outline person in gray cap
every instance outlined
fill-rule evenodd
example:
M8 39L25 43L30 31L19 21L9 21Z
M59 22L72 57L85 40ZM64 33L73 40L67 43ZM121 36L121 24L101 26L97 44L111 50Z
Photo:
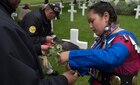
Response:
M61 10L59 4L57 3L47 3L49 4L44 4L40 9L34 10L25 15L23 19L19 25L28 33L26 34L29 34L33 42L36 52L38 55L39 57L41 54L41 58L44 60L42 61L46 60L46 56L42 57L43 54L44 56L44 54L41 50L41 48L43 48L45 43L48 42L52 41L55 35L54 34L52 31L51 20L55 19L55 18L59 19L60 18L59 15ZM58 73L57 71L53 71L52 68L51 64L49 62L45 62L47 63L47 65L43 65L47 68L47 71L45 71L45 74L52 75L57 75Z

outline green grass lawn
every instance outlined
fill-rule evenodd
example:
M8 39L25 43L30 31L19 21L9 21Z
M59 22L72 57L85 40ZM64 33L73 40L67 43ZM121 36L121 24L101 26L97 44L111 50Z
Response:
M68 4L64 4L65 6L64 10L63 8L63 14L59 17L61 17L60 20L54 20L54 31L57 36L62 39L69 39L70 37L70 30L71 28L75 28L79 29L79 40L82 41L87 41L89 43L88 47L90 47L93 41L94 40L92 31L90 30L89 25L87 21L87 14L86 16L82 16L81 13L81 9L80 11L76 5L76 8L74 9L78 9L78 13L75 13L75 18L74 22L70 22L70 13L67 12L67 11L70 7L69 8ZM125 29L134 33L137 37L140 43L140 16L138 20L135 20L135 16L125 16L119 15L118 21L121 28ZM75 84L76 85L88 85L88 82L89 76L84 76L86 77L80 77ZM53 61L54 59L53 58L49 59L53 62L52 64L55 70L60 71L58 72L63 73L65 70L64 66L61 66L57 65L57 63ZM22 0L22 3L29 2L29 1L34 3L40 3L44 1L38 0ZM52 1L58 1L56 0L50 0L50 1L54 2ZM140 81L138 81L138 85L140 85ZM140 80L140 75L139 78L138 80ZM32 8L35 9L37 8Z

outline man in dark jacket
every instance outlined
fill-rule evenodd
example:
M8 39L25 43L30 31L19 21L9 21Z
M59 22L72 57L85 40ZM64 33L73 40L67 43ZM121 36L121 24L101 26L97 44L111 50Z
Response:
M38 10L34 10L29 13L26 15L25 16L21 22L20 25L27 33L28 34L29 34L32 40L36 51L38 55L42 55L41 49L42 45L43 45L47 42L49 42L53 39L54 35L54 33L52 31L51 20L55 18L55 16L58 20L59 18L60 8L59 4L55 3L56 4L52 3L47 3L49 4L46 4L39 9ZM47 70L48 71L43 72L46 74L51 75L56 75L58 74L57 71L55 71L53 70L51 65L49 61L48 63L46 56L42 56L39 58L43 59L43 64L43 68ZM45 62L44 61L46 61L46 64L44 65Z
M51 3L47 4L41 7L40 9L34 10L25 15L25 16L21 22L20 25L30 36L32 39L34 43L34 45L36 49L37 54L39 55L43 54L41 52L41 45L42 45L51 39L50 38L50 37L47 36L53 36L54 33L52 31L51 20L55 18L56 16L59 20L59 16L60 10L59 4L49 4Z
M0 0L0 15L1 13L0 20L0 68L1 66L0 73L0 85L59 85L66 85L74 83L74 82L77 78L77 77L76 73L72 74L74 73L70 71L65 72L63 75L59 75L55 77L51 77L46 80L43 76L42 71L39 64L37 55L36 54L33 48L32 44L28 35L26 35L25 31L16 24L10 16L12 12L14 12L20 1L21 0Z
M41 51L41 47L47 42L52 40L54 36L54 33L52 31L51 20L55 18L55 17L59 19L60 8L59 4L58 4L51 3L47 4L43 6L39 9L38 10L34 10L26 15L25 16L21 22L20 24L23 29L29 34L32 39L35 49L38 55L42 55L43 53ZM43 64L46 60L46 63L43 67L47 69L48 70L43 73L50 75L56 75L58 74L57 71L55 71L53 70L51 65L49 61L48 63L46 56L41 56L41 59L43 59Z

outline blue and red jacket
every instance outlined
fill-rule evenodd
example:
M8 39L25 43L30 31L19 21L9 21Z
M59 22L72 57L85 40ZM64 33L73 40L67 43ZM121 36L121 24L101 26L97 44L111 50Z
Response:
M138 43L136 37L131 33L125 30L122 30L118 32L107 37L106 40L105 48L100 48L100 43L97 43L97 49L93 49L93 48L86 50L71 50L69 54L69 64L71 68L71 69L79 71L81 75L85 75L88 73L89 69L90 68L97 69L103 72L108 73L112 73L112 72L117 74L124 75L128 75L138 73L138 72L140 68L140 48L138 47Z

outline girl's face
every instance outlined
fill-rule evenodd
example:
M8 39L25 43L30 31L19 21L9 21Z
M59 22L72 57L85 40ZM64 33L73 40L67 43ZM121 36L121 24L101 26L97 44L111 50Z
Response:
M93 11L95 10L91 10L90 12L89 10L88 17L88 21L90 26L94 33L96 33L96 35L101 36L102 35L104 31L106 26L108 25L109 17L109 13L108 12L104 12L103 16L101 16L98 14Z

